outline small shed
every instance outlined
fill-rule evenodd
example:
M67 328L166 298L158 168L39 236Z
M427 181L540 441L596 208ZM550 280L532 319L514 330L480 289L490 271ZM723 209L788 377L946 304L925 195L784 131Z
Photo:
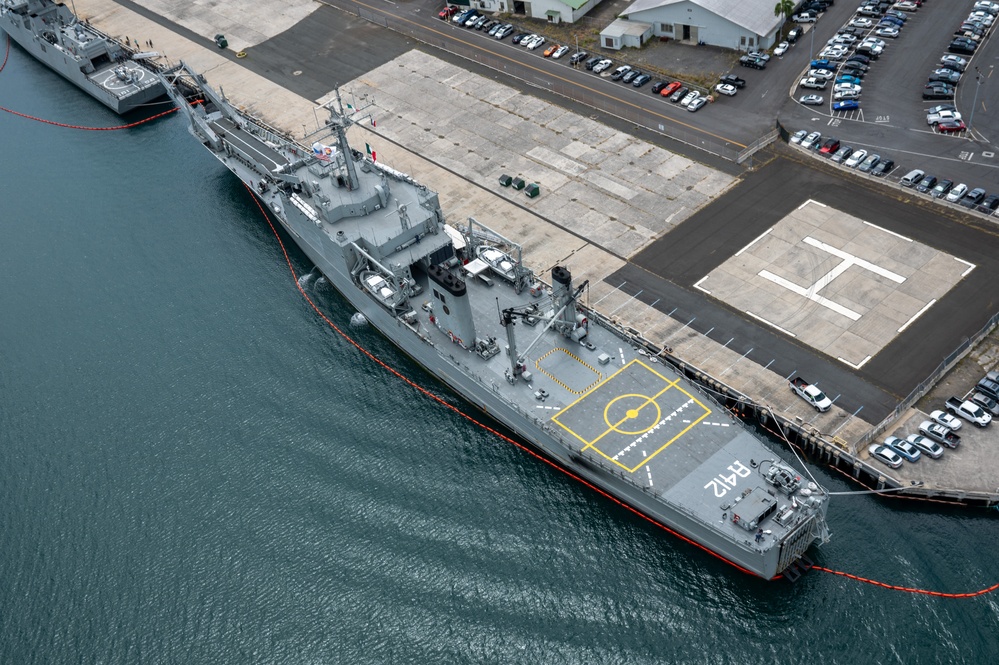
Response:
M639 48L653 36L653 24L618 18L607 26L600 34L600 46L607 49L618 50L625 47Z

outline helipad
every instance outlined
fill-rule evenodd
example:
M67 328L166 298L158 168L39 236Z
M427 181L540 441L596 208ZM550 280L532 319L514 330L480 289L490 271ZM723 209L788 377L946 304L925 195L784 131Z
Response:
M758 320L804 342L858 370L930 308L976 266L899 234L809 199L698 282L695 286Z

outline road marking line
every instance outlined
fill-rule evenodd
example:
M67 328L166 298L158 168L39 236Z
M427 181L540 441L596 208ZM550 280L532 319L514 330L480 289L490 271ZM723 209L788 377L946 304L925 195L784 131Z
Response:
M925 305L916 313L904 324L897 330L897 333L901 333L908 327L918 318L930 308L937 301L934 298Z

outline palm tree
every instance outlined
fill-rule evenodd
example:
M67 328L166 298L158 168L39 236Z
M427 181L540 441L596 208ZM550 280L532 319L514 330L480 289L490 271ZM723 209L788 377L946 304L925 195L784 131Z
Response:
M795 4L794 0L778 0L774 12L775 16L783 16L785 21L791 15L794 10Z

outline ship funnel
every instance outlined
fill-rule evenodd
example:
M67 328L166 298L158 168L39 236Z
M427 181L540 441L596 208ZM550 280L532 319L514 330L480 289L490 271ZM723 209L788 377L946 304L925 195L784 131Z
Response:
M574 328L576 321L576 310L573 304L572 282L571 273L566 267L557 266L552 269L553 305L557 311L561 310L561 328L566 334Z

